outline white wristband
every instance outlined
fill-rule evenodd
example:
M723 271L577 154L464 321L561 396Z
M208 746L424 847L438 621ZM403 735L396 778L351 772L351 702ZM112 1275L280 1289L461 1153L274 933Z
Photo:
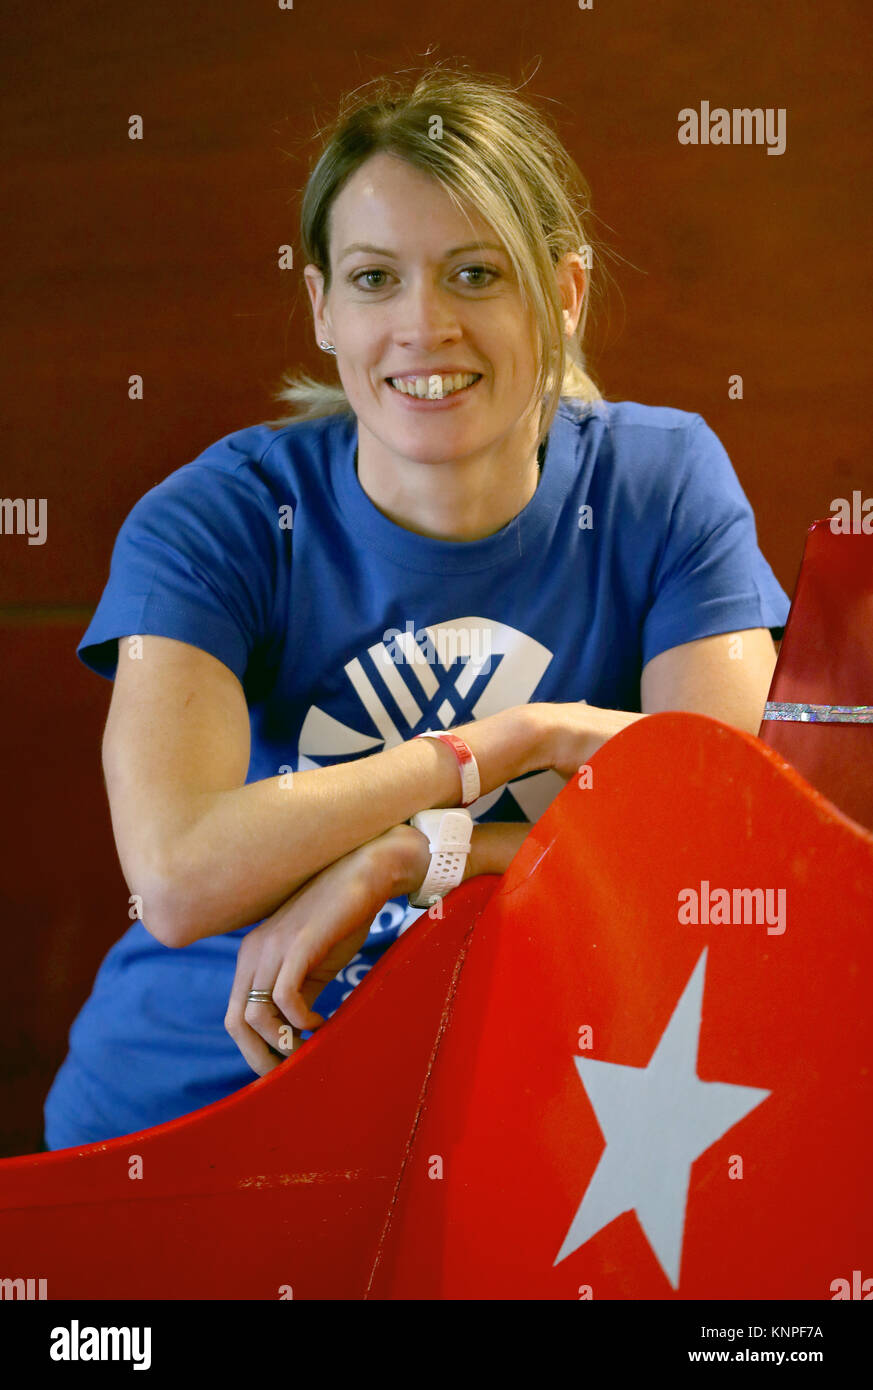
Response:
M409 905L416 907L428 907L437 899L443 897L461 882L470 848L473 823L469 812L462 808L441 808L419 812L411 818L410 824L427 836L432 857L425 879L417 891L408 897Z

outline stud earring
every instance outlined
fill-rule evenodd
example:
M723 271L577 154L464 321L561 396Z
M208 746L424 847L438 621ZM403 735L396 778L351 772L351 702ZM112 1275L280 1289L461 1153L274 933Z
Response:
M320 349L326 352L334 354L336 353L336 349L334 345L330 344L323 340L320 340L319 345Z

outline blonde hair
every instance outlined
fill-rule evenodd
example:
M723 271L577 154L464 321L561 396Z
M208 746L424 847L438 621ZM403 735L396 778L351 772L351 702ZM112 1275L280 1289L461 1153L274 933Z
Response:
M582 345L592 289L599 286L599 275L591 274L600 253L589 230L590 187L548 122L533 106L519 98L506 78L484 78L435 65L411 83L381 77L345 99L304 190L301 212L301 242L305 260L323 272L325 294L330 287L329 226L332 203L352 173L376 152L392 153L436 179L459 207L472 206L490 224L505 247L518 280L525 309L532 307L541 350L533 398L542 400L538 444L546 438L562 395L593 404L605 399L587 367ZM284 375L274 398L293 407L293 414L267 424L278 425L353 410L343 388L301 373ZM590 265L580 322L572 338L565 335L555 267L564 253L592 248L584 263Z

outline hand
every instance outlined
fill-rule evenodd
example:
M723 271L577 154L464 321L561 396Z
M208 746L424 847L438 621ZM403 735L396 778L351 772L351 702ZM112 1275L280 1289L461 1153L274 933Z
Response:
M430 860L427 837L411 826L402 823L355 850L315 875L242 941L224 1025L257 1075L266 1075L300 1045L300 1030L320 1028L325 1020L310 1007L325 986L351 961L366 941L373 918L389 897L416 891L424 881ZM475 825L463 879L483 873L503 874L531 828L528 822ZM246 997L251 989L270 990L274 1003L254 1004Z
M640 713L600 708L581 702L535 702L509 708L465 725L453 726L451 731L468 743L479 763L483 794L502 784L535 771L553 769L567 781L612 736L644 716ZM458 777L456 764L452 769L453 795L457 797ZM454 762L451 751L444 749L446 768Z
M246 935L241 944L224 1024L253 1070L260 1076L266 1075L300 1044L299 1029L318 1029L326 1020L310 1007L323 988L351 961L366 941L373 918L388 898L399 892L392 849L396 841L392 830L351 852L312 877L269 917ZM252 989L271 991L273 1004L251 1003L246 997ZM425 837L405 826L422 843L427 854Z
M553 703L541 702L530 706L542 730L543 766L552 768L565 779L572 777L609 738L645 716L641 713L607 709L589 705L584 702Z

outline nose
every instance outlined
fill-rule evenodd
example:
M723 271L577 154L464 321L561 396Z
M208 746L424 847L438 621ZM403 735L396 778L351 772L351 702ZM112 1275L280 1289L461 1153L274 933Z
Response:
M407 346L427 351L458 340L462 335L462 327L458 320L457 307L451 294L426 276L422 275L412 282L402 295L396 301L394 339L398 346Z

